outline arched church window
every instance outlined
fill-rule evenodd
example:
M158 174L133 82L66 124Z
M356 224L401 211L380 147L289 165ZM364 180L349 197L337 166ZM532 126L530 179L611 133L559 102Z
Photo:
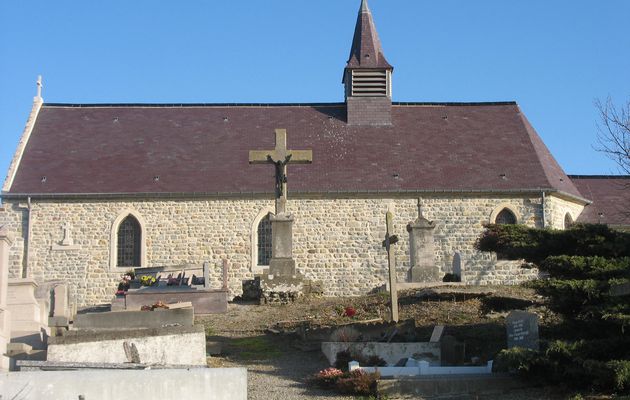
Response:
M117 266L122 267L133 267L141 265L141 227L139 222L133 215L129 215L119 224L117 235L118 239L117 246Z
M268 214L263 218L261 219L258 225L257 234L257 245L258 261L258 265L267 266L272 255L272 230L270 218L270 214Z
M517 220L515 215L512 211L507 208L502 209L497 215L495 220L495 224L501 224L505 225L510 224L516 224Z
M564 227L565 229L569 229L573 224L574 222L572 217L568 211L565 215L564 220Z

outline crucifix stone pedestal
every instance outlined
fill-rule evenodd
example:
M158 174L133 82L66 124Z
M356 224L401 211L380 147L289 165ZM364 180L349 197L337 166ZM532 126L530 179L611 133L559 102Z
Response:
M292 254L292 227L294 220L292 215L285 214L275 215L270 217L272 228L272 256L270 263L269 273L275 276L292 276L296 275L295 261Z

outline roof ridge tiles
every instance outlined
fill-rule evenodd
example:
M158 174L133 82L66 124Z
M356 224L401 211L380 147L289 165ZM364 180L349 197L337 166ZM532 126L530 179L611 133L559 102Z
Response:
M88 108L128 107L165 108L207 107L257 107L261 108L282 107L342 107L346 104L334 102L328 103L317 102L315 103L44 103L43 106L48 107ZM492 102L393 102L392 106L494 106L517 105L517 101L496 101Z
M346 103L44 103L44 107L57 107L80 108L90 108L127 107L164 108L208 107L257 107L261 108L282 107L337 107L344 106Z
M567 176L571 179L630 179L630 175L611 175L599 174L593 175L577 174L568 174Z

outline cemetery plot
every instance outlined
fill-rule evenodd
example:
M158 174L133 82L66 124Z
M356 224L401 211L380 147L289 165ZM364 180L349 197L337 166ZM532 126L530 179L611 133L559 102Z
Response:
M227 275L228 265L225 261L222 267L222 282L212 284L210 277L210 265L204 262L203 266L193 265L165 267L139 268L135 269L135 277L130 281L128 290L119 291L112 301L112 311L136 311L160 302L164 304L184 303L191 303L196 315L223 313L227 311L228 294L227 283Z

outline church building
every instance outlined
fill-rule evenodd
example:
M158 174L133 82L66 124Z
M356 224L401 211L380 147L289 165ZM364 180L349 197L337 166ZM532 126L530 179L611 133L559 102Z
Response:
M0 222L16 234L9 261L11 277L30 277L39 282L65 280L75 301L81 306L111 301L120 275L132 267L210 263L213 280L220 281L222 260L228 260L230 298L241 294L243 282L266 270L270 256L270 216L274 211L274 166L248 164L249 150L275 148L275 129L286 129L289 149L312 149L312 165L288 165L288 212L294 216L293 251L297 270L308 279L321 282L326 296L363 295L384 284L388 277L387 254L382 245L386 230L385 212L393 212L399 282L410 282L412 251L406 225L418 219L418 202L425 218L433 223L435 276L457 271L463 282L474 284L517 283L535 276L535 271L522 269L473 248L486 223L512 223L561 229L577 220L590 202L563 171L515 102L473 103L401 103L393 101L394 67L387 61L367 1L362 1L343 78L344 103L282 104L47 104L38 92L4 184Z

